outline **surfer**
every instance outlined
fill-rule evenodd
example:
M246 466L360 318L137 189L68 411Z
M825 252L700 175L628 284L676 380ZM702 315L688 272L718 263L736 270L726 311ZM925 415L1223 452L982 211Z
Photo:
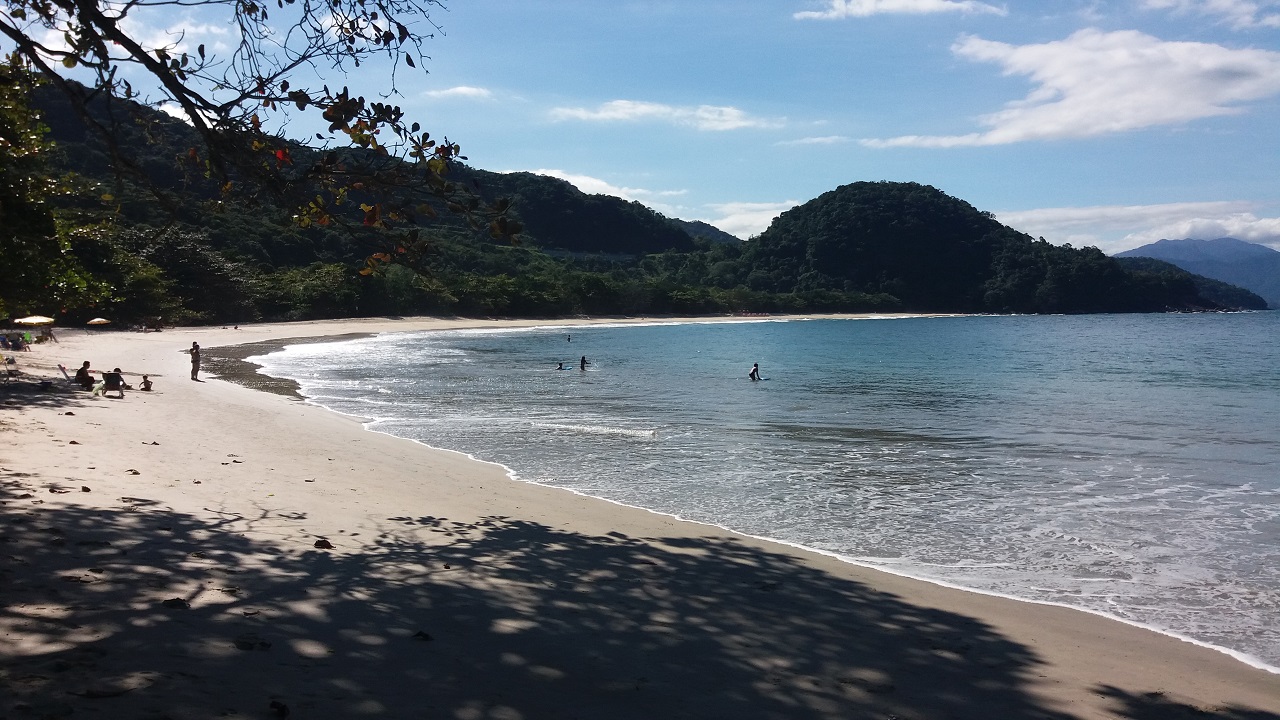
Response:
M565 370L563 362L559 362L557 367L556 370Z
M761 379L759 371L758 363L754 363L748 375L749 379L753 381L757 381Z
M589 363L585 355L581 357L580 364L580 370L585 371Z

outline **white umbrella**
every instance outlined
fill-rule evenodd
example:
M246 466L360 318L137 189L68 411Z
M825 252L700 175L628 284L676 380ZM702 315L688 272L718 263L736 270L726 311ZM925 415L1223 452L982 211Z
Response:
M91 319L86 323L89 325L103 325L110 324L111 320L99 317Z
M49 324L55 322L54 318L44 316L34 315L14 320L13 321L14 323L24 325L38 325Z

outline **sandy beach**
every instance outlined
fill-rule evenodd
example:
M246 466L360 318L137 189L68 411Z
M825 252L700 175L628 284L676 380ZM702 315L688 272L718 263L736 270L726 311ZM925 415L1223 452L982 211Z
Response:
M376 319L176 329L155 333L69 331L16 357L23 375L0 389L0 718L453 718L467 720L658 718L1041 718L1280 720L1280 677L1204 647L1084 612L968 593L848 564L819 554L507 478L502 468L363 429L359 421L298 401L285 384L253 389L213 375L234 372L235 345L273 346L282 340L432 329L553 324L545 321ZM119 366L135 389L144 372L156 384L153 392L126 391L124 399L96 397L63 381L57 363L74 370L85 359L99 372ZM203 382L190 381L188 349L195 340L206 350Z

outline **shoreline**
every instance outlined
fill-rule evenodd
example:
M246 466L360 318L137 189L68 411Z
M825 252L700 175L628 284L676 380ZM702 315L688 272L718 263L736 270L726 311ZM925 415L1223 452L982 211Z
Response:
M812 547L780 538L749 533L718 523L687 518L678 514L627 503L580 491L574 488L524 479L516 469L499 462L478 457L464 451L435 445L368 427L374 420L340 412L303 395L296 381L259 372L262 366L247 362L244 358L279 351L290 345L372 338L373 334L361 333L338 336L321 336L284 339L267 343L211 348L219 353L232 349L242 364L233 370L234 375L222 378L246 387L284 394L325 410L360 422L364 430L415 443L433 451L457 454L473 462L500 468L510 481L566 492L581 497L721 531L764 542L787 546L803 552L825 556L853 566L962 592L1048 607L1055 607L1084 613L1159 634L1222 654L1248 666L1271 674L1280 675L1280 667L1242 651L1197 639L1174 630L1109 614L1103 611L1061 602L1042 600L966 586L940 579L898 570L890 566L872 563L841 553ZM609 323L602 326L702 324L707 320L687 319ZM827 319L808 316L778 316L769 318L746 318L742 322L782 322L796 320ZM558 323L534 326L528 329L553 329L578 325ZM842 319L896 319L878 315L874 317ZM256 348L254 353L240 352L239 348ZM281 392L273 388L288 385L289 392ZM902 318L926 317L903 313ZM252 382L259 378L269 378L265 383ZM950 317L935 315L927 317Z
M129 382L150 371L157 392L107 400L59 387L47 393L1 386L7 413L0 420L0 513L4 518L0 670L1 714L59 717L110 703L116 717L266 717L275 701L309 717L402 717L411 713L456 717L1010 717L1065 718L1142 717L1280 717L1280 678L1213 650L1077 610L956 590L794 547L525 481L513 482L496 466L375 431L325 408L218 380L190 383L181 349L196 340L211 347L393 331L548 326L553 322L446 321L417 318L167 330L163 333L63 334L63 342L19 358L25 370L51 377L83 357L125 368Z

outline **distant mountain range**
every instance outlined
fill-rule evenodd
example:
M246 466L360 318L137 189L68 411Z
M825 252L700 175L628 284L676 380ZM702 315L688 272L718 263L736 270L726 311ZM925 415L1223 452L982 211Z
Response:
M1211 240L1191 239L1166 239L1117 254L1116 257L1150 257L1173 264L1189 272L1218 280L1247 289L1264 298L1272 309L1280 309L1280 252L1259 244L1242 241L1234 238L1220 238Z

